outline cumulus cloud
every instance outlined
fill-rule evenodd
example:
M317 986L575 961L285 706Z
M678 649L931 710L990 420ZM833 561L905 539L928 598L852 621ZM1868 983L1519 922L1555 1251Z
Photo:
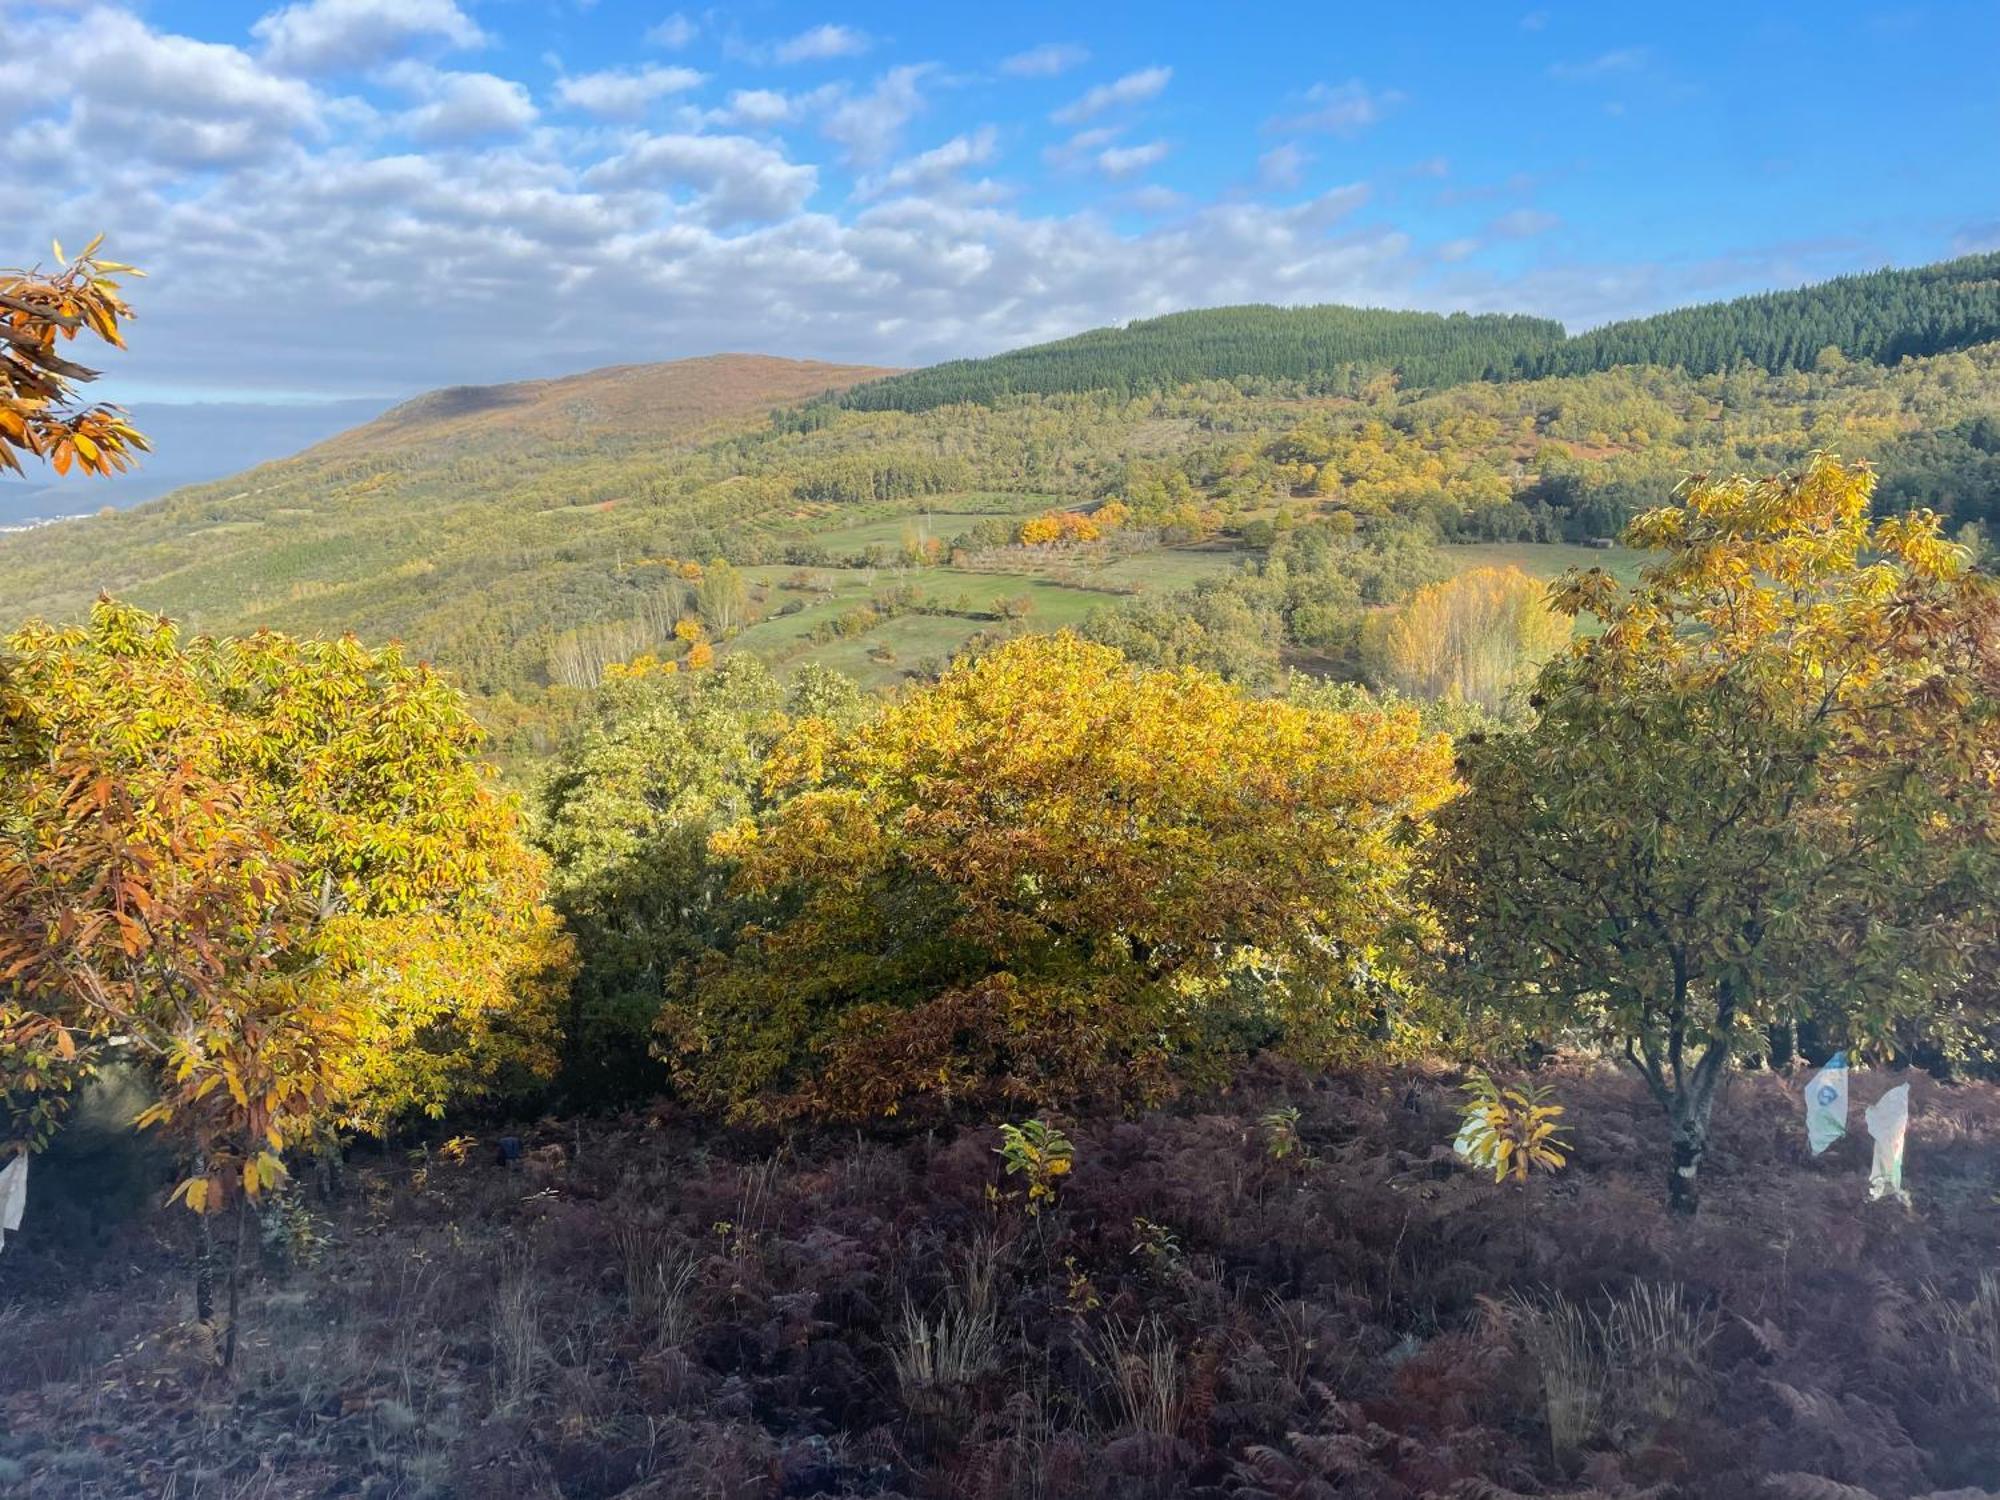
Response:
M489 73L441 71L421 64L403 63L388 71L386 77L423 101L397 118L399 129L419 143L454 143L521 132L536 123L537 112L524 85Z
M171 169L227 168L279 152L295 137L322 134L327 103L304 81L273 74L240 48L154 31L134 16L120 11L93 11L85 15L26 22L9 33L18 50L13 61L0 64L0 88L17 111L54 107L29 128L38 149L12 153L17 161L91 153ZM32 63L36 55L59 55L65 60L60 75Z
M1269 121L1267 128L1291 132L1321 132L1343 137L1350 137L1379 122L1389 109L1402 102L1403 94L1394 90L1375 91L1358 78L1336 85L1317 83L1305 92L1297 110Z
M1094 127L1074 134L1064 141L1044 148L1043 159L1050 166L1064 170L1076 169L1119 138L1122 127Z
M786 64L833 59L860 55L868 50L871 44L866 35L849 26L827 23L808 29L776 45L771 53L776 62Z
M1059 124L1074 125L1092 118L1109 109L1144 102L1158 96L1172 79L1171 67L1155 66L1124 75L1112 82L1093 87L1073 102L1054 112L1051 118Z
M706 75L688 67L652 65L634 69L612 69L558 79L556 94L561 103L607 119L638 119L660 98L696 88L706 81Z
M1158 140L1138 145L1110 147L1098 152L1094 159L1097 169L1108 178L1119 179L1129 177L1156 165L1169 154L1170 146L1164 141Z
M843 147L849 159L865 164L881 161L894 151L904 127L926 105L919 84L932 70L928 64L899 66L886 72L868 93L843 100L828 113L820 129L825 136Z
M633 61L529 95L526 75L483 57L490 72L448 70L440 52L478 40L466 11L442 0L314 0L286 5L232 44L173 35L101 0L97 10L8 9L10 52L0 59L0 149L38 169L16 175L0 228L0 265L45 254L49 230L112 228L111 253L148 267L138 338L107 379L196 394L216 385L331 394L383 393L745 348L901 365L983 352L1191 306L1248 301L1527 308L1587 319L1649 310L1692 286L1692 268L1562 267L1502 278L1468 257L1510 233L1542 232L1502 213L1528 200L1526 179L1481 197L1479 238L1424 245L1372 214L1365 183L1310 193L1305 138L1264 139L1258 180L1203 203L1151 178L1168 148L1132 121L1169 81L1165 67L1129 74L1075 99L1055 146L1043 121L963 129L918 151L904 144L931 96L957 81L941 69L911 65L803 90L732 88L704 108L676 98L675 70ZM1711 267L1718 293L1875 263L1876 246L1785 265ZM1043 164L1100 179L1095 192L1032 197ZM407 326L410 285L425 285L422 333L382 360L384 330ZM1313 129L1354 123L1351 102L1330 89L1295 100L1297 115L1349 109ZM64 59L61 73L21 63L23 54ZM1967 240L1990 243L1993 225L1973 222Z
M1004 58L999 65L999 70L1005 75L1024 78L1056 77L1086 62L1090 55L1086 48L1073 43L1045 43Z
M731 91L726 108L716 113L725 122L767 128L790 122L798 118L802 110L797 99L780 91L761 89Z
M1296 143L1286 142L1259 156L1258 181L1262 186L1279 189L1293 189L1301 184L1306 166L1311 159L1310 153Z
M585 171L583 181L594 188L693 189L695 218L713 227L773 222L800 212L817 188L817 171L812 165L792 163L776 148L748 137L688 134L636 136L621 152Z
M873 198L917 190L932 189L954 181L968 168L989 164L997 155L998 132L989 124L970 134L957 136L939 146L898 162L883 173L863 178L857 186L857 197Z
M478 47L486 40L483 33L454 0L301 0L261 17L250 30L262 42L267 63L283 71L312 74L365 69L400 56L415 42L430 42L458 48Z

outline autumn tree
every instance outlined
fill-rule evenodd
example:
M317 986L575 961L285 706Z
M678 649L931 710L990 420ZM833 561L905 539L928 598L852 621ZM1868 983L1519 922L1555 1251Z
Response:
M269 1188L283 1173L283 1153L337 1126L366 1128L549 1068L566 941L542 898L543 864L520 840L516 813L473 758L481 737L455 690L396 650L261 634L243 640L184 638L166 620L105 600L84 627L24 626L10 637L0 742L0 1081L13 1131L41 1139L59 1124L67 1088L115 1060L141 1067L157 1094L141 1121L175 1138L190 1169L174 1194L200 1213Z
M1274 1044L1317 1059L1419 1044L1429 1033L1404 960L1425 919L1407 889L1411 860L1431 813L1453 790L1448 744L1421 732L1414 712L1337 714L1249 696L1205 672L1136 672L1116 651L1064 634L1009 642L851 731L808 718L777 744L762 773L770 810L719 837L749 918L662 1018L662 1049L693 1098L756 1119L800 1114L859 1119L970 1102L1018 1105L1155 1098L1186 1080L1218 1082L1249 1049Z
M849 726L865 715L866 702L850 680L808 664L784 687L757 658L739 652L708 673L607 676L595 719L543 774L536 795L536 839L552 860L552 900L578 942L579 956L564 1027L561 1087L574 1100L600 1102L657 1088L664 1078L647 1045L667 994L682 987L695 960L724 940L743 919L730 890L729 863L710 850L711 836L766 808L759 781L766 756L801 718Z
M1420 589L1402 606L1369 622L1363 649L1375 680L1402 692L1437 699L1461 699L1493 712L1504 708L1516 687L1563 647L1571 635L1572 620L1549 607L1547 586L1516 567L1474 569Z
M729 562L719 558L706 565L697 588L698 608L711 633L718 637L728 636L745 623L748 604L748 591L742 576Z
M57 270L0 270L0 471L22 472L22 455L45 460L61 475L74 467L86 473L105 474L126 470L134 452L147 450L146 442L115 405L80 403L75 388L98 377L98 372L66 357L63 349L85 331L113 346L123 348L122 324L133 315L123 296L119 277L143 275L132 267L97 256L102 235L72 260L56 245Z
M1927 512L1870 520L1871 473L1821 456L1798 472L1762 479L1693 479L1672 504L1635 521L1628 539L1658 558L1630 588L1597 570L1569 575L1556 592L1560 608L1604 623L1541 672L1534 727L1466 745L1462 768L1471 791L1443 815L1432 896L1451 920L1462 986L1491 1012L1544 1032L1580 1031L1600 1037L1638 1072L1672 1125L1671 1205L1694 1212L1714 1101L1732 1057L1769 1026L1811 1012L1850 1045L1883 1045L1901 1022L1943 1026L1933 1000L1963 964L1958 915L1983 900L1994 856L1991 740L1996 700L1978 685L1989 592Z

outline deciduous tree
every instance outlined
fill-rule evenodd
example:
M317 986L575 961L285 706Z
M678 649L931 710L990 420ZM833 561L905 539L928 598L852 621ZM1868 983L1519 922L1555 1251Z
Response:
M678 1078L696 1097L746 1116L819 1115L858 1119L973 1100L1009 1104L1152 1097L1188 1077L1216 1081L1249 1048L1276 1043L1313 1057L1391 1050L1424 1037L1424 1018L1405 981L1406 946L1425 923L1406 880L1429 814L1454 791L1447 743L1421 733L1415 713L1329 713L1251 697L1203 672L1137 672L1114 650L1064 634L1005 644L852 732L807 719L773 751L763 776L775 809L719 839L754 917L665 1016L662 1034Z
M1598 570L1570 575L1556 597L1569 614L1594 613L1605 627L1543 669L1535 726L1465 747L1469 794L1445 813L1432 894L1453 925L1463 986L1510 1019L1550 1032L1582 1027L1615 1049L1640 1073L1672 1125L1671 1204L1692 1213L1716 1095L1733 1054L1765 1026L1811 1012L1850 1043L1883 1045L1902 1021L1942 1027L1933 999L1962 965L1960 914L1986 897L1994 853L1993 698L1980 687L1979 665L1990 619L1989 590L1927 512L1870 519L1871 473L1822 456L1800 471L1770 478L1693 479L1673 504L1638 519L1629 540L1660 558L1628 589Z
M28 625L9 638L0 810L0 1076L15 1127L42 1136L60 1119L62 1087L117 1056L142 1064L158 1092L143 1121L175 1136L192 1168L175 1193L199 1212L277 1181L283 1151L334 1125L369 1127L550 1066L556 993L567 945L542 897L543 866L519 839L516 814L473 758L480 734L453 688L397 651L263 634L245 640L183 639L168 621L107 600L83 628Z

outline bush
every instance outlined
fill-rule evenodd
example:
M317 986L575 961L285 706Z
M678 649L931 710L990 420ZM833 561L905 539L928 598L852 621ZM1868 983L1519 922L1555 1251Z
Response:
M1342 713L1252 698L1205 672L1136 673L1116 651L1065 635L1008 642L848 734L813 726L777 745L759 780L780 802L762 818L719 836L713 848L740 861L731 888L750 920L704 961L694 990L667 1008L661 1029L677 1080L697 1102L746 1118L878 1118L919 1108L1145 1100L1187 1081L1222 1082L1249 1052L1271 1043L1317 1057L1364 1049L1378 1055L1426 1035L1402 962L1424 919L1406 891L1415 833L1452 788L1447 742L1423 736L1415 711Z

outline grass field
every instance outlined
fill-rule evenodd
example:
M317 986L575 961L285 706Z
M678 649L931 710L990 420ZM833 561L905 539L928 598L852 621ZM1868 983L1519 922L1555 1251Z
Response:
M728 649L762 653L786 675L810 660L852 676L868 688L884 688L950 659L974 635L995 625L995 619L911 613L888 620L857 637L812 644L810 634L842 613L906 583L949 606L984 616L1000 597L1028 599L1027 627L1051 632L1076 625L1093 609L1184 587L1238 569L1257 555L1254 550L1221 543L1195 547L1164 548L1105 559L1088 551L1009 554L1007 571L969 568L805 568L780 563L745 567L745 578L766 588L765 617L732 639ZM1553 579L1572 567L1603 567L1625 580L1635 577L1644 555L1627 548L1602 549L1572 544L1493 543L1445 546L1442 551L1454 573L1482 567L1517 567L1537 578ZM877 542L899 540L911 517L906 512L812 535L838 553ZM948 511L934 510L935 532L1004 512L988 509ZM803 572L832 586L828 594L783 589L783 582ZM775 611L796 599L806 607L786 616Z

